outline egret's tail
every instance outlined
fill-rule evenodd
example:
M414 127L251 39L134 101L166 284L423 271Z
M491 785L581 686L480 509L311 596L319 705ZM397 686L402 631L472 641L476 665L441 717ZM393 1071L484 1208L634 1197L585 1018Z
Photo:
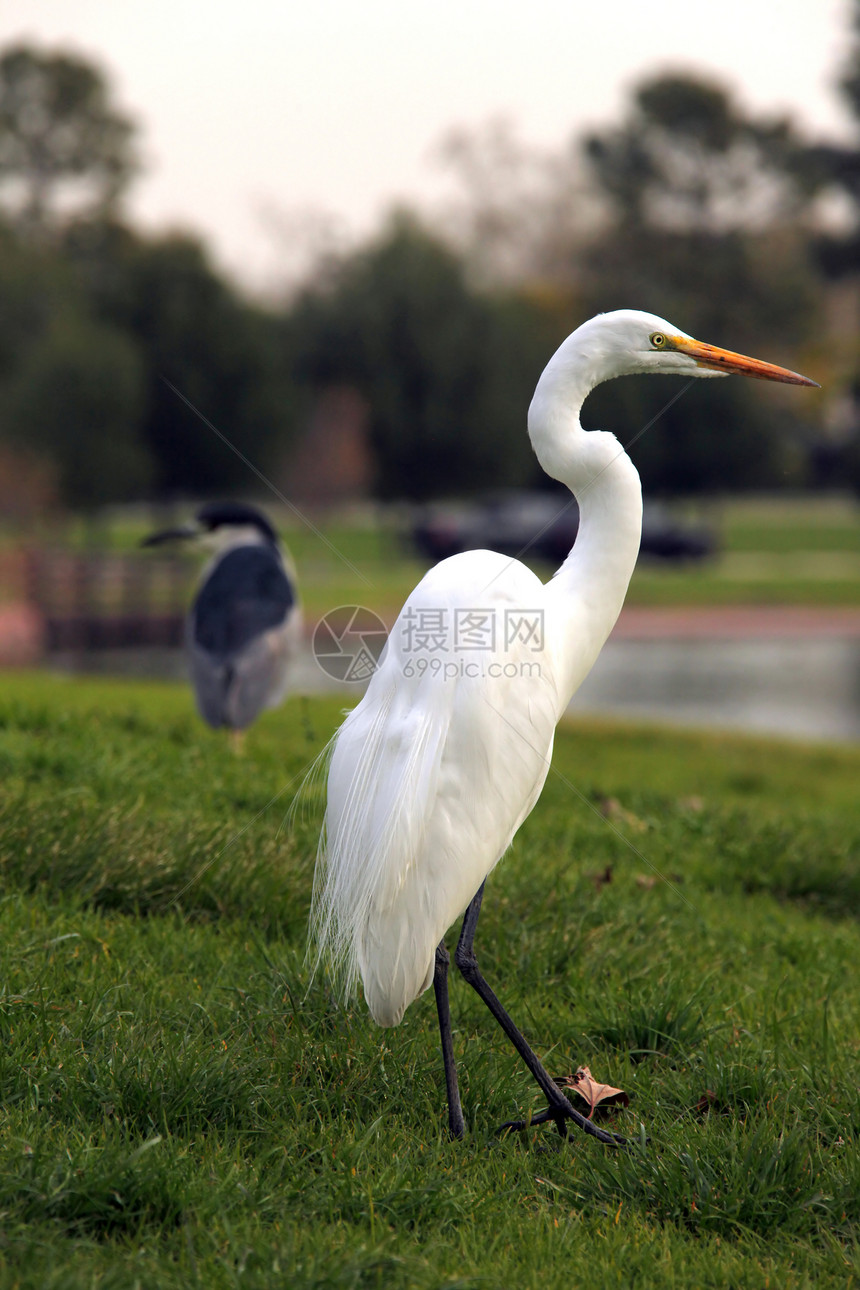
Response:
M424 906L436 902L424 879L415 872L436 791L445 723L428 721L377 674L373 683L377 688L374 703L354 709L338 732L331 756L326 817L318 854L311 922L317 950L316 965L326 958L349 994L361 977L368 1006L378 1024L395 1025L412 999L430 983L441 912Z

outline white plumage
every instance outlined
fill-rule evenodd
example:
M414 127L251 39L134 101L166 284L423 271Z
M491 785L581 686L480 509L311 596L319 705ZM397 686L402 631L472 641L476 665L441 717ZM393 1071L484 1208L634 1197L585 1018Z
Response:
M329 771L327 811L318 864L312 922L320 953L342 969L349 988L360 978L371 1015L382 1026L397 1025L410 1002L433 982L436 948L453 922L468 908L538 799L549 768L556 724L601 649L619 613L638 553L642 505L638 474L614 435L583 431L577 417L584 398L599 381L628 372L667 371L703 376L735 370L766 378L809 384L803 377L696 342L654 315L622 311L593 319L570 335L544 370L529 410L528 425L533 446L544 471L569 486L579 502L580 527L573 551L549 584L543 584L526 566L496 553L478 550L449 558L429 571L405 603L366 694L336 735ZM452 1133L462 1132L455 1075L446 1055ZM445 1046L447 986L440 1013Z
M547 773L561 697L551 658L515 641L503 652L486 648L454 649L454 615L480 609L482 629L504 640L505 610L532 611L545 604L545 588L527 568L493 552L475 551L446 560L430 571L411 595L390 636L386 651L362 703L349 715L338 735L331 760L326 824L327 880L320 897L320 933L346 967L350 983L360 974L369 1010L380 1025L396 1025L411 1000L431 982L435 949L447 928L463 911L535 802ZM437 614L448 621L444 640L431 649L410 649L409 614L421 621ZM540 671L527 696L517 684L520 667Z

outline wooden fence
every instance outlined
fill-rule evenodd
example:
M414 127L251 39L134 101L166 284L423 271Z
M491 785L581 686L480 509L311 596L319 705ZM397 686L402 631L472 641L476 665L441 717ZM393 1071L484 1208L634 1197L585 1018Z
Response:
M81 652L138 647L176 647L183 643L185 615L191 598L196 565L179 554L123 553L41 548L24 552L22 574L24 597L42 617L44 647L49 654L64 651Z

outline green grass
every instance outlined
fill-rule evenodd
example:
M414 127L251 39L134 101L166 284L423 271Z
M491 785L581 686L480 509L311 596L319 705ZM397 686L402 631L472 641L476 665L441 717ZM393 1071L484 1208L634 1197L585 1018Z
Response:
M718 557L715 562L697 567L685 566L664 569L642 564L635 571L625 602L629 605L660 607L759 605L827 607L860 605L860 559L857 560L857 575L833 577L798 576L789 570L765 569L751 576L746 571L739 577L725 558Z
M860 553L860 510L855 498L835 496L781 497L774 495L768 498L734 498L721 507L718 503L711 512L711 516L720 526L726 548L731 551L765 551L784 552L807 551L839 551Z
M860 1273L860 1093L858 1087L859 752L588 723L563 729L544 796L488 890L477 946L487 975L556 1075L588 1063L597 1078L628 1090L632 1106L612 1120L634 1143L622 1153L578 1137L564 1144L547 1128L500 1141L493 1128L541 1101L478 1000L457 980L451 992L469 1139L448 1143L432 995L422 996L395 1031L376 1030L359 1003L341 1007L322 978L310 987L303 963L319 797L285 818L297 784L339 718L336 700L292 701L252 730L242 759L196 721L184 689L7 675L0 704L0 902L3 912L0 1071L0 1285L7 1287L525 1287L849 1287ZM611 883L593 881L612 865Z
M696 565L666 565L640 560L628 594L628 603L655 606L749 604L831 606L860 604L860 510L854 502L844 498L773 498L765 499L736 499L704 506L692 517L710 526L720 537L720 552L715 558Z
M663 606L754 604L860 605L860 507L847 498L774 498L731 499L675 509L694 522L708 525L720 536L720 553L714 558L690 566L640 560L627 597L630 604ZM391 622L428 565L411 552L405 515L348 515L321 521L312 528L265 498L260 500L282 529L296 563L307 620L314 625L324 613L341 604L366 604ZM90 538L118 550L134 551L151 524L140 517L116 519ZM65 537L71 545L80 545L88 536L82 522L70 525ZM533 567L545 581L553 573L551 566L537 563Z
M640 560L628 594L628 603L654 606L752 604L860 605L860 508L845 499L735 500L703 506L690 517L709 525L720 536L721 550L715 558L691 565ZM427 566L411 554L403 532L392 526L334 523L323 527L331 547L325 547L314 533L292 520L286 535L296 561L309 620L313 622L337 604L365 603L391 621ZM549 565L533 562L532 567L546 581L554 571Z

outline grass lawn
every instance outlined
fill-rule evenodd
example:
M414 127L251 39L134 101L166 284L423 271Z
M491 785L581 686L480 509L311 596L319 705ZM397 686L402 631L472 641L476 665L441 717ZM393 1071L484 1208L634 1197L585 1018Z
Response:
M627 596L628 604L655 606L744 604L831 605L860 605L860 508L847 498L795 498L791 499L735 499L703 505L693 516L713 529L720 541L720 552L712 559L687 565L640 559ZM297 564L308 620L314 622L336 604L359 603L374 608L392 622L407 595L428 567L410 552L404 533L395 527L331 524L322 530L332 546L326 546L315 533L292 520L285 534ZM554 571L551 566L537 562L531 565L545 582Z
M860 507L850 498L831 497L733 499L675 507L678 514L709 526L718 536L721 548L715 558L690 565L640 560L627 597L629 604L662 606L746 604L860 605ZM282 531L296 563L307 620L312 625L338 604L362 604L375 610L392 622L407 596L429 566L410 549L406 512L334 518L309 526L265 496L259 500ZM90 536L100 548L134 552L154 521L141 518L115 519ZM82 522L70 526L63 541L80 546L88 536ZM550 565L537 563L533 567L544 581L555 571ZM0 584L0 600L11 593Z
M5 675L0 702L2 969L0 1071L0 1286L30 1288L195 1287L406 1288L849 1287L860 1277L860 1089L860 927L860 751L583 723L563 729L543 798L488 888L477 946L487 976L556 1075L588 1063L597 1078L627 1090L632 1104L611 1121L634 1145L618 1152L581 1137L563 1143L549 1127L499 1140L496 1125L541 1103L501 1033L462 981L451 989L468 1139L449 1143L432 992L418 1000L395 1031L375 1029L359 1002L345 1008L302 966L319 802L314 794L287 820L296 785L338 721L337 700L292 701L253 728L242 759L196 721L183 688Z

